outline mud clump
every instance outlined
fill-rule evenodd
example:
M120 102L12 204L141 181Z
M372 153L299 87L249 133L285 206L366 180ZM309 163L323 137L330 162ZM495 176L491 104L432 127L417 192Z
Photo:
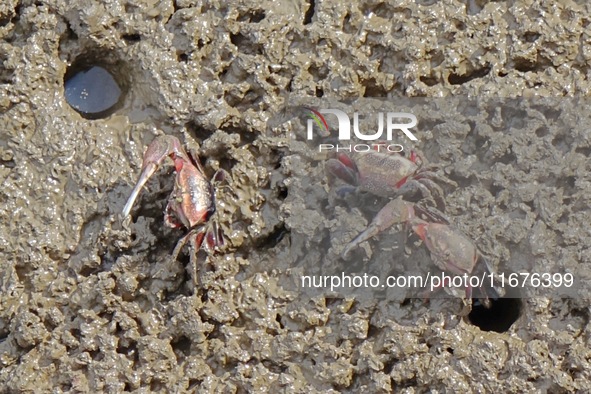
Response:
M334 254L366 226L371 211L334 200L322 163L306 143L287 139L288 126L269 132L268 123L294 96L352 101L365 97L445 97L440 111L422 119L422 151L460 186L446 195L449 215L502 270L507 262L539 272L556 268L572 270L581 282L588 280L589 212L591 135L585 127L589 104L584 98L489 109L478 112L463 111L464 97L586 97L589 93L586 27L591 16L582 4L550 2L408 1L393 5L372 2L290 1L257 4L179 1L136 4L116 0L106 5L85 0L38 2L10 0L0 5L0 328L0 392L192 392L233 391L256 392L408 392L434 390L466 392L589 391L589 294L582 290L573 298L552 297L543 292L524 300L519 318L506 333L485 332L457 316L458 299L410 300L397 293L384 300L322 294L307 298L288 288L285 281L291 257L306 256L311 259ZM160 132L174 135L199 154L209 177L221 167L230 173L231 185L218 191L218 215L227 243L221 254L199 257L202 286L196 289L188 273L188 249L174 262L169 257L183 231L163 226L163 211L173 185L172 166L166 164L148 183L126 222L119 215L140 170L143 149ZM126 96L115 113L103 119L85 119L67 104L64 94L65 70L82 54L101 54L102 65L125 64ZM378 239L367 246L366 251L379 253ZM318 249L328 239L334 249Z

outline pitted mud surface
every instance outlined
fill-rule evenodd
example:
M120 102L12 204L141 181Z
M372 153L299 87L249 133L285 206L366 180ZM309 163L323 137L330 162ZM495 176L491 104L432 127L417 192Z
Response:
M380 2L298 1L228 2L32 1L7 0L0 4L0 392L428 392L584 392L590 390L589 291L582 290L569 300L543 293L523 301L520 317L506 333L486 332L458 316L459 299L373 301L331 296L300 297L283 284L290 257L316 252L312 246L327 238L340 248L368 223L369 213L332 199L323 163L311 155L309 147L268 128L268 122L293 95L351 100L363 97L445 97L441 116L434 114L422 134L420 150L460 187L447 191L447 213L464 233L469 234L501 271L513 264L536 271L564 268L589 281L591 138L588 103L583 99L502 111L473 123L457 108L463 97L588 96L591 10L585 1L401 1L389 6ZM165 228L162 213L174 181L172 165L163 166L138 199L130 220L121 220L121 211L139 173L144 147L159 133L174 134L201 155L208 176L221 167L230 173L230 181L219 189L218 217L227 241L221 253L210 258L200 253L199 286L194 285L187 249L175 262L169 257L183 230ZM69 64L81 59L107 67L127 92L122 107L106 119L84 120L64 100L64 77ZM313 241L297 244L302 234ZM369 253L378 240L364 246ZM518 122L525 115L537 121Z

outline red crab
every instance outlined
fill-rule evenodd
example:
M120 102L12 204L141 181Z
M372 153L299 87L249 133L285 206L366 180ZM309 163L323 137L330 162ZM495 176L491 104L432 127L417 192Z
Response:
M168 202L165 213L165 222L167 226L174 228L183 226L190 231L179 240L172 254L172 259L175 260L183 246L189 241L194 250L190 255L191 261L194 265L194 256L202 246L210 254L223 244L223 238L216 222L211 219L216 209L214 188L212 184L206 177L197 157L188 155L177 138L173 136L164 135L155 138L148 147L144 155L141 174L123 210L123 217L128 216L137 197L143 186L167 157L172 158L176 171L176 178L174 188ZM219 170L213 177L213 184L220 182L225 176L225 172Z
M423 167L423 162L420 155L416 151L411 151L408 158L398 153L382 152L376 149L387 150L383 144L374 144L375 149L368 152L356 153L355 160L343 153L338 153L336 157L327 161L326 168L329 173L360 189L382 197L392 197L414 193L419 189L422 194L423 198L432 198L440 209L444 210L443 192L440 186L433 180L441 181L457 187L456 183L434 172L437 167Z
M410 227L417 234L431 254L431 258L436 266L443 271L456 275L473 274L475 269L481 272L491 273L490 269L486 261L471 240L457 230L450 226L448 220L439 212L432 208L425 208L398 198L389 202L385 207L381 209L365 231L361 233L348 244L343 253L345 257L352 249L395 224L403 223ZM493 298L499 296L494 288L481 286L480 290L485 306L490 306L488 288ZM465 299L468 303L468 309L472 298L472 288L468 286L465 290ZM482 267L477 265L481 260L485 263ZM419 215L433 221L431 222L418 217Z

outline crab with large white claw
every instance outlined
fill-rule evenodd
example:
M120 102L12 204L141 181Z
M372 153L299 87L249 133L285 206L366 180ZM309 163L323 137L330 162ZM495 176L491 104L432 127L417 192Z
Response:
M458 230L451 226L445 216L433 208L426 208L398 198L389 202L375 217L366 230L361 233L350 242L343 252L343 256L347 257L351 250L383 231L396 224L405 224L421 239L430 253L433 263L442 271L461 276L474 274L475 268L490 275L490 268L474 243ZM481 285L479 289L482 297L484 306L490 307L490 298L498 298L499 294L494 287L486 287ZM472 288L468 286L465 290L466 311L471 310Z
M222 181L225 177L225 171L221 170L214 175L211 182L207 179L196 155L188 155L177 138L169 135L164 135L155 138L148 147L144 155L141 173L137 182L125 205L122 213L124 218L129 215L137 197L145 184L167 157L171 158L175 166L176 176L174 187L165 211L165 224L171 228L185 227L190 231L179 240L172 254L172 259L175 260L185 244L189 242L193 250L190 254L190 259L196 271L195 255L202 246L208 253L212 253L223 245L223 238L220 230L215 220L211 220L216 211L216 206L214 185Z

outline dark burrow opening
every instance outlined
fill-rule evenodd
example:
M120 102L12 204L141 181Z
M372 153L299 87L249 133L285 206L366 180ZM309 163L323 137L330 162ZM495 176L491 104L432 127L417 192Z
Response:
M497 299L491 299L491 304L489 308L485 307L481 300L477 299L473 299L473 306L471 311L468 316L468 321L472 324L478 327L483 331L492 331L500 333L507 332L519 317L521 313L523 305L521 294L517 288L508 288L505 296Z

